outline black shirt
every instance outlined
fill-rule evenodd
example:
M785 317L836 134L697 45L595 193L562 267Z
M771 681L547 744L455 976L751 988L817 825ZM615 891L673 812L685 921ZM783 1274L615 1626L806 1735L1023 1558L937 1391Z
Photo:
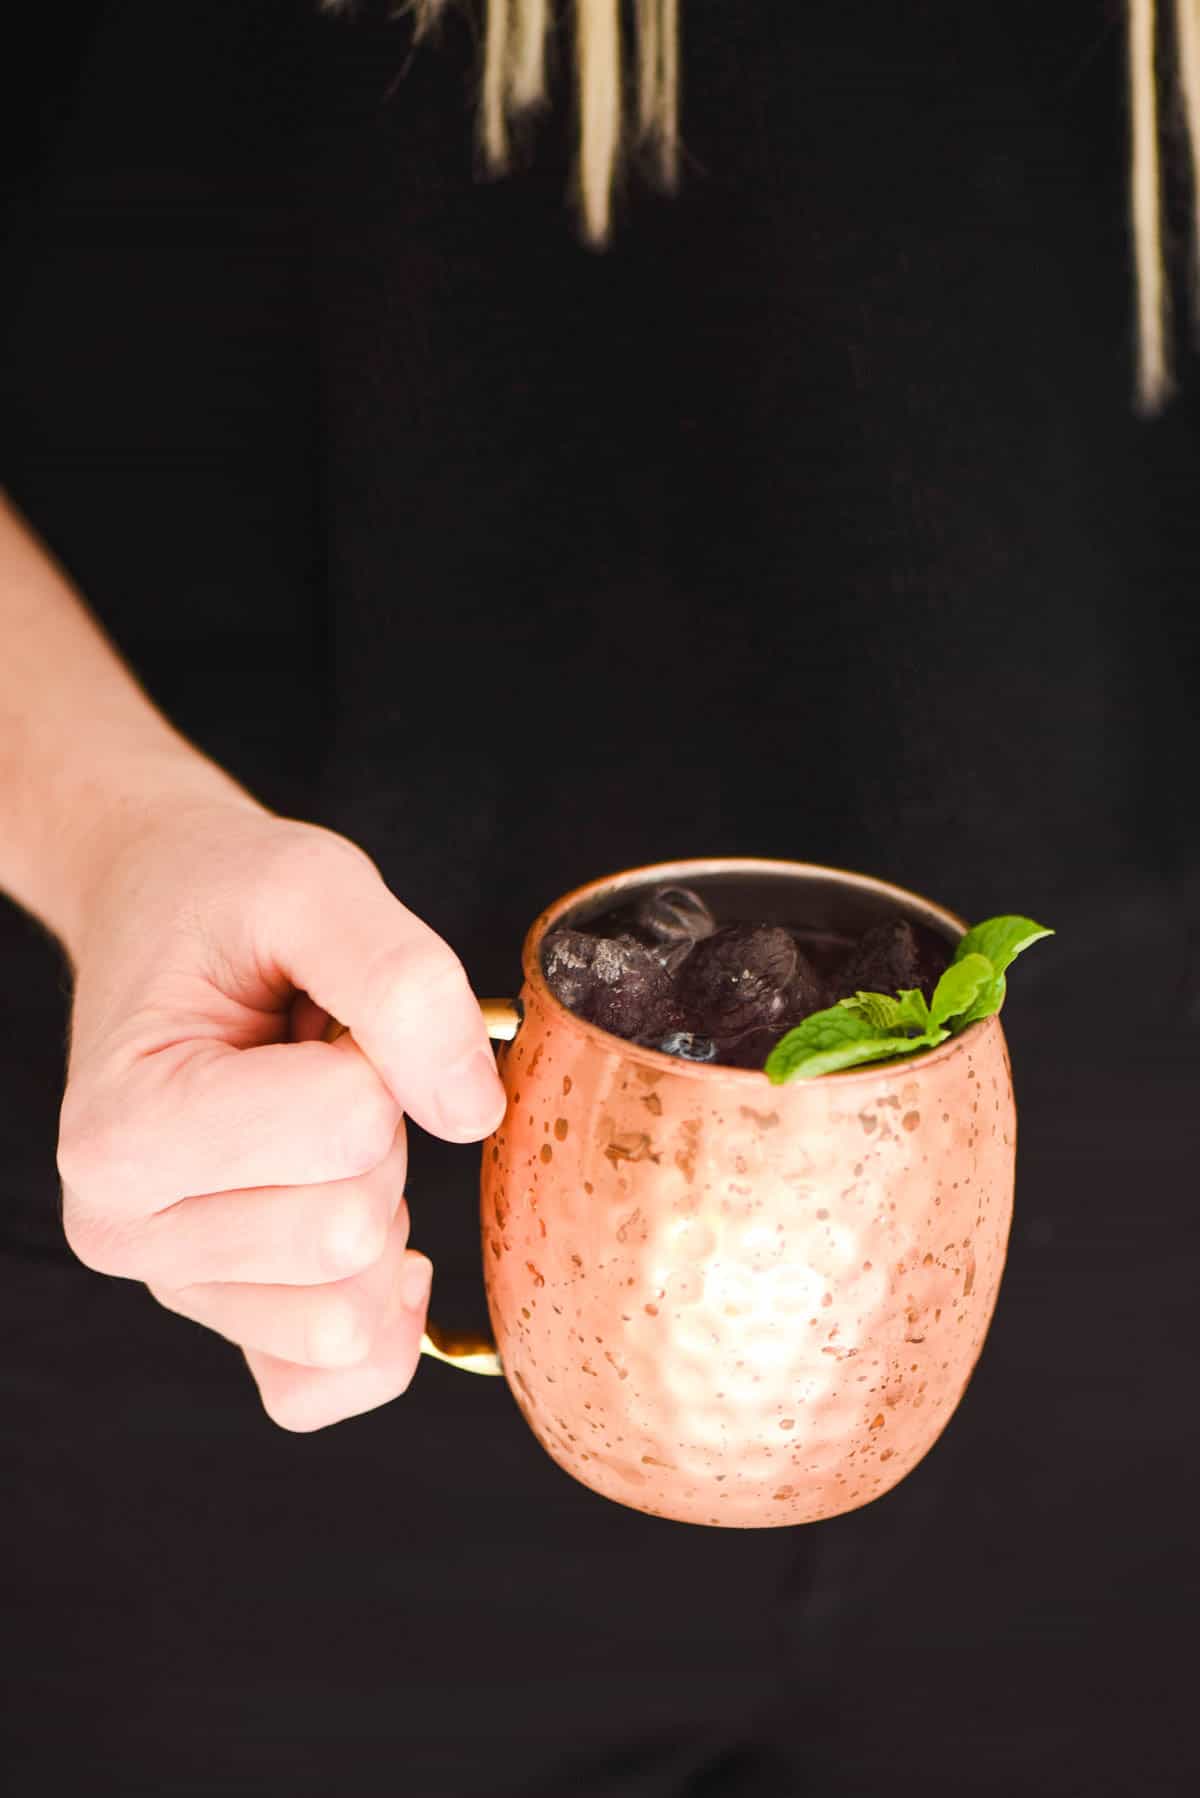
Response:
M637 862L695 853L761 853L863 868L917 887L969 916L1019 908L1059 929L1008 1002L1023 1138L1011 1263L981 1366L946 1436L898 1490L864 1511L799 1531L701 1531L623 1511L575 1485L544 1456L501 1388L427 1364L399 1404L307 1439L275 1432L229 1347L72 1263L58 1235L53 1158L63 1006L53 953L10 911L0 948L16 1021L4 1067L5 1411L17 1468L2 1500L19 1676L0 1743L18 1791L482 1794L736 1794L1180 1790L1198 1762L1171 1730L1183 1677L1164 1647L1196 1563L1177 1478L1193 1348L1195 992L1188 933L1200 884L1185 773L1196 752L1197 407L1190 389L1152 426L1133 416L1121 20L1085 5L698 4L684 9L684 182L672 199L629 170L607 254L582 249L564 205L572 157L569 95L528 133L526 165L504 182L481 180L471 129L478 46L461 12L413 55L409 24L369 7L336 21L300 4L132 0L99 8L40 182L17 206L8 318L8 481L164 708L271 803L347 831L463 957L479 991L512 989L521 934L543 903L582 879ZM417 1140L409 1189L416 1244L434 1256L441 1316L483 1324L472 1152Z

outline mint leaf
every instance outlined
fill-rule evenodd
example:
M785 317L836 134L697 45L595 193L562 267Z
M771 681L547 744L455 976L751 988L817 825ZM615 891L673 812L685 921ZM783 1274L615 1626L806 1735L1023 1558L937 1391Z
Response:
M783 1037L771 1055L776 1056L785 1046L793 1045L806 1051L833 1048L845 1043L870 1039L878 1033L867 1018L841 1004L830 1008L811 1013Z
M901 1028L905 1020L901 1004L898 999L881 993L858 991L853 996L838 1001L839 1006L851 1011L868 1022L876 1033L893 1032Z
M764 1069L773 1084L782 1084L793 1078L809 1078L868 1062L885 1059L935 1045L950 1033L938 1028L917 1037L880 1034L867 1018L841 1004L811 1015L785 1036L769 1055Z
M1036 941L1054 934L1053 930L1041 926L1029 918L1016 915L1001 915L984 921L970 928L957 945L952 965L973 954L983 954L992 964L995 974L1002 975L1017 955Z
M1017 915L999 915L972 927L958 943L952 965L961 964L977 953L986 956L994 970L992 979L981 986L974 1000L966 1010L955 1016L951 1027L956 1032L999 1011L1004 1003L1006 992L1005 970L1018 955L1035 942L1055 933L1031 919Z
M952 1019L950 1026L953 1032L957 1033L973 1023L992 1015L1001 1009L1006 995L1006 976L1002 973L996 973L981 986L975 999L968 1010Z
M995 970L991 961L982 953L970 953L960 959L956 958L940 977L933 995L930 1008L933 1024L939 1025L968 1011L974 1004L982 988L995 979Z
M951 963L938 982L930 1004L918 989L905 989L893 995L859 991L826 1010L812 1014L780 1041L768 1058L764 1070L774 1084L816 1076L867 1063L898 1058L938 1045L951 1035L1001 1010L1006 994L1005 969L1031 944L1055 932L1019 915L999 915L970 928L958 943Z
M928 1033L934 1022L929 1007L919 989L905 989L893 997L882 993L858 991L853 996L837 1001L838 1005L853 1012L870 1023L878 1034L894 1034L899 1031L914 1029L922 1034Z
M902 1023L914 1025L922 1034L932 1030L933 1024L929 1006L922 992L918 989L904 989L899 992L898 999Z

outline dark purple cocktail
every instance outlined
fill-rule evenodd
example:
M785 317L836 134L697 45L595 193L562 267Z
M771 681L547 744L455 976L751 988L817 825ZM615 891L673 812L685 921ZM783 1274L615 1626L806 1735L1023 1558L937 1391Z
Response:
M772 1048L803 1018L861 990L891 994L916 987L929 998L952 953L952 945L929 928L898 916L857 933L798 922L768 923L721 915L720 894L696 887L659 886L632 903L586 919L586 928L557 928L546 937L541 958L545 977L556 997L574 1013L618 1036L681 1058L746 1068L761 1068Z

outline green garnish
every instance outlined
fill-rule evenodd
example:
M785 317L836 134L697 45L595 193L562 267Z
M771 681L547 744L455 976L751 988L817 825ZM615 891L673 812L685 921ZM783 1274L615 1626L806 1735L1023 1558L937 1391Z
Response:
M810 1016L783 1037L769 1055L764 1070L773 1084L782 1084L794 1078L809 1078L863 1064L912 1055L930 1048L1000 1010L1006 994L1005 970L1024 949L1055 932L1021 916L1006 915L988 919L966 931L928 1004L919 989L908 989L892 995L862 991Z

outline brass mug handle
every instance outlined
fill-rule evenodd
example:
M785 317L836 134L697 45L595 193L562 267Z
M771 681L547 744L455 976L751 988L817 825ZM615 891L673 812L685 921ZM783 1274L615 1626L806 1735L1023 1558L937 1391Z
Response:
M502 1376L503 1370L497 1350L490 1337L442 1331L431 1319L427 1319L427 1326L420 1345L421 1352L464 1371L491 1376ZM512 1041L522 1021L523 1011L520 1000L500 999L481 999L479 1003L489 1037L494 1041ZM348 1032L348 1027L331 1017L321 1039L330 1044Z

